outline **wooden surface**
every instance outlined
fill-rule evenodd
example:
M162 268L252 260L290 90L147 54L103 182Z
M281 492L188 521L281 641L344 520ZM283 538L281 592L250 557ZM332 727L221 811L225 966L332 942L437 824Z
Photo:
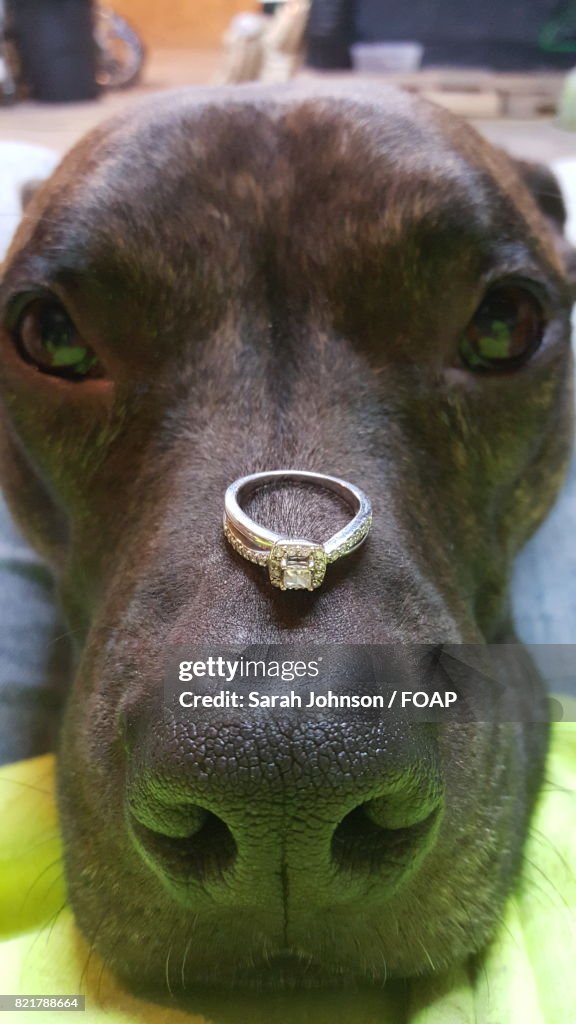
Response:
M335 80L355 80L372 81L376 90L379 84L387 83L396 85L445 107L458 115L470 118L534 118L554 115L565 79L565 74L551 72L503 73L477 69L431 68L412 73L340 72L318 74L308 69L301 69L299 77L312 79L320 76L324 80L329 77Z
M231 18L238 12L258 10L258 4L251 0L114 0L112 7L131 21L141 34L148 47L172 47L177 48L211 46L218 46Z

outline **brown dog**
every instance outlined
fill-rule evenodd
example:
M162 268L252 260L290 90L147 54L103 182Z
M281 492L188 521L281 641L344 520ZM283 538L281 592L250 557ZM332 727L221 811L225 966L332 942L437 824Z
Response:
M569 293L560 237L563 208L555 185L545 218L514 164L454 117L394 91L350 93L244 88L164 96L98 129L76 147L33 201L11 249L2 286L3 481L17 519L58 573L63 607L78 643L78 660L59 751L61 810L70 898L80 926L115 971L142 990L200 984L328 984L419 973L463 959L489 941L518 870L546 752L547 728L533 725L414 728L392 733L384 718L368 731L351 719L282 728L271 718L237 728L226 718L177 730L160 697L166 650L186 642L513 643L507 584L514 554L544 518L563 479L571 437ZM377 510L372 537L361 553L335 565L325 586L316 593L282 594L227 548L221 534L222 497L227 483L246 472L289 465L344 476L364 487ZM340 511L329 498L312 506L287 489L274 499L260 494L253 509L298 533L327 535ZM377 831L370 803L391 791L405 812ZM517 645L510 658L508 686L521 703L526 664ZM366 842L379 842L379 858L366 862L351 855ZM416 813L406 794L421 792Z

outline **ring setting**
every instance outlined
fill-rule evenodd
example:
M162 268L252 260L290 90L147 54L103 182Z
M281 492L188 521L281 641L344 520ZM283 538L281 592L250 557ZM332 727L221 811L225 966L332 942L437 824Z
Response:
M305 541L279 540L271 550L268 561L268 569L270 581L273 585L283 590L294 589L302 589L313 590L318 588L323 581L325 575L327 563L326 554L323 547Z
M249 561L267 568L271 584L282 590L317 590L324 580L328 564L354 551L365 542L372 524L372 511L370 501L361 489L339 478L300 470L275 470L241 477L228 487L225 497L224 532L226 539L238 554ZM262 487L285 481L308 482L337 493L355 512L349 523L322 544L305 539L285 537L258 524L243 511L240 501Z

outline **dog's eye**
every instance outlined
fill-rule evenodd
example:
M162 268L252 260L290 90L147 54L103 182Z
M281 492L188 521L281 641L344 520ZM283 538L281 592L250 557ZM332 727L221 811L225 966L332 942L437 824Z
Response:
M42 372L70 379L83 379L103 376L102 369L93 350L85 344L65 309L57 300L50 298L36 298L29 302L20 313L15 326L14 333L16 344L23 358Z
M460 343L460 356L466 367L476 371L504 371L516 368L529 359L539 346L544 333L545 319L541 306L533 294L520 286L511 285L495 288L487 294L466 329Z

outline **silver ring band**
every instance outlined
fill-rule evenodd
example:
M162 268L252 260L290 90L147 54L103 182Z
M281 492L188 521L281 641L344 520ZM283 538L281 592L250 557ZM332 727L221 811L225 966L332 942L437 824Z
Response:
M342 479L318 473L296 470L277 470L252 474L239 478L228 487L225 494L224 531L226 538L237 553L253 563L268 567L271 583L281 589L316 589L323 581L327 564L353 552L366 540L372 523L371 502L362 490ZM322 544L299 538L289 538L263 527L250 518L240 507L240 501L264 486L284 481L304 481L327 489L339 495L352 509L354 514L349 523Z

